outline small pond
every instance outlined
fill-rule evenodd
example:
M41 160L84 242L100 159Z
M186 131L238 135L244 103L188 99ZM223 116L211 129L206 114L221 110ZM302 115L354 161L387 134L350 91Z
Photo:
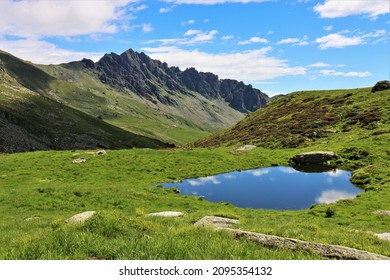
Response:
M181 182L163 184L165 188L177 187L181 194L185 194L197 196L203 196L205 200L216 202L229 202L238 207L245 208L287 210L295 210L308 208L313 204L331 203L341 199L348 199L356 197L357 194L364 191L356 187L349 181L352 172L337 169L325 172L302 172L290 167L270 167L258 169L242 171L236 171L228 173L194 179L188 179Z

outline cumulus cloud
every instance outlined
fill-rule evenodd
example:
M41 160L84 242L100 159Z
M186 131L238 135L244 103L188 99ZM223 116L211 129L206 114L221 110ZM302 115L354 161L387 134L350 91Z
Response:
M155 29L153 28L151 23L144 23L143 22L142 27L143 32L148 33L153 31Z
M359 36L351 37L347 37L343 35L334 33L335 34L331 34L318 38L317 38L315 42L320 44L319 48L323 50L330 48L343 48L349 46L359 45L364 44L364 42L363 38Z
M246 45L256 43L266 43L264 44L268 43L268 40L264 38L256 37L252 37L248 40L243 41L237 43L240 45Z
M109 1L107 0L95 1L92 6L89 1L45 1L41 0L29 1L20 1L4 0L0 2L0 11L7 11L1 14L0 30L0 34L4 34L17 36L25 38L32 37L57 36L74 36L95 33L114 33L118 31L118 26L115 22L124 16L124 9L128 4L138 2L135 0L121 0ZM139 6L139 8L144 10L145 6Z
M171 65L179 66L182 70L193 66L200 71L207 72L211 72L217 74L221 78L229 78L249 82L265 80L283 76L296 75L302 75L306 74L306 68L299 66L293 67L289 65L287 60L278 59L270 56L271 47L266 47L254 50L229 53L219 53L217 54L199 51L200 50L187 50L174 46L160 46L162 47L146 48L141 49L153 58L158 60L165 61Z
M369 0L371 1L363 0L339 1L329 0L325 0L324 4L318 4L313 8L315 12L319 14L323 18L332 18L345 17L355 15L366 15L372 19L374 19L381 15L390 13L389 6L389 2L386 0Z
M215 35L219 32L216 30L206 31L198 30L194 30L190 29L184 33L184 38L174 38L162 39L152 40L144 42L144 44L160 43L164 46L179 45L193 45L207 43L212 41L215 37Z
M347 30L337 33L333 33L316 39L314 42L319 43L319 49L323 50L331 48L342 48L350 46L366 44L370 42L376 43L377 42L386 40L386 37L388 37L388 33L384 29L373 32L371 32L364 34L361 33L357 36L348 36L343 35L351 32Z
M44 41L32 39L21 39L23 40L5 41L0 41L0 49L11 53L16 56L35 63L44 64L55 64L79 60L83 58L87 58L91 59L95 61L99 60L104 54L103 53L89 52L80 52L62 49L53 44Z

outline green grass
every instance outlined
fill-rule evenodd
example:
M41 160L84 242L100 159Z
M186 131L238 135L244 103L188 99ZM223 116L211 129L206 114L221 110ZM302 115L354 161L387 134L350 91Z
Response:
M191 196L176 194L171 190L152 186L162 182L214 174L237 169L246 169L274 164L287 165L290 157L301 150L272 150L260 148L241 154L233 154L232 148L160 150L137 149L117 151L108 151L108 155L99 157L87 151L63 152L40 152L4 155L0 155L0 208L2 215L0 227L0 258L5 259L235 259L317 259L316 255L300 252L263 248L245 240L236 240L224 233L203 229L196 229L191 224L206 215L215 215L238 218L241 229L318 242L343 245L366 250L390 256L390 243L376 239L372 232L380 233L388 230L389 218L373 214L374 210L389 209L389 172L375 168L370 189L353 200L347 200L332 204L336 215L326 218L327 205L316 205L311 209L296 211L284 211L241 209L228 204L211 203ZM76 226L65 225L64 221L74 214L95 209L99 213L84 225ZM167 218L149 217L141 214L168 210L185 212L185 216L181 218ZM81 156L88 160L83 164L73 164L72 159ZM354 160L344 160L353 165ZM37 218L26 221L30 217Z

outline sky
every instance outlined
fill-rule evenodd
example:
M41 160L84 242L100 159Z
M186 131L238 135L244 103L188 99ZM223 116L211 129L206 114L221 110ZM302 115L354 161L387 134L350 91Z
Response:
M88 58L97 61L106 53L121 53L130 48L139 52L144 52L153 58L166 62L171 66L177 66L182 70L192 67L204 72L211 72L223 79L235 79L250 84L271 96L292 91L369 87L381 80L390 80L390 0L112 0L0 0L0 49L31 62L43 64L56 64Z

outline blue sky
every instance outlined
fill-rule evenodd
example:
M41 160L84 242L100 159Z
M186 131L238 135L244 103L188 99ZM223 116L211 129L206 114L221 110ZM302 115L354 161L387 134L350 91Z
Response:
M106 53L114 52L119 54L131 48L184 70L188 67L194 67L201 71L212 72L223 78L231 78L249 83L270 95L300 90L350 88L373 86L377 80L390 79L390 50L389 46L390 0L159 0L81 1L17 0L0 0L0 48L24 59L43 64L67 62L84 58L90 58L96 61Z

